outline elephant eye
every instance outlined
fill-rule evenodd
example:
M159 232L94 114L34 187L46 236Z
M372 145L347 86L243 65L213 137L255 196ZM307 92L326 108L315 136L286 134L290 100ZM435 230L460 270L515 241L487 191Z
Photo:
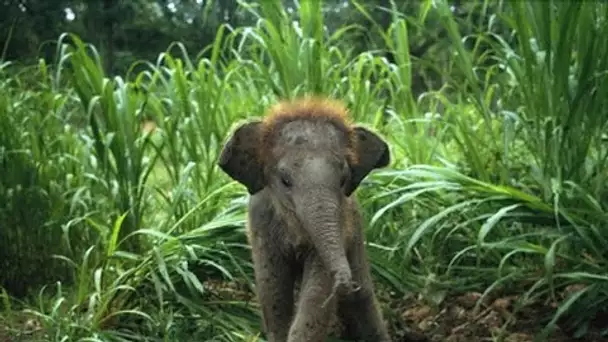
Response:
M284 176L281 176L281 181L284 186L290 188L292 186L292 182L291 181L288 177Z
M345 174L344 173L341 177L340 182L340 187L344 187L347 179L347 175Z

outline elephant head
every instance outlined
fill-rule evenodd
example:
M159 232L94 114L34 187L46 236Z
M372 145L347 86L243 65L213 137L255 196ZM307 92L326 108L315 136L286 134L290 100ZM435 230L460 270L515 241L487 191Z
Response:
M318 254L334 278L335 286L339 288L351 286L351 274L342 240L342 230L345 224L341 206L371 171L389 164L390 154L387 144L376 134L366 128L348 123L345 108L339 103L325 99L307 99L277 104L264 119L244 123L237 128L224 146L219 159L219 167L232 178L245 186L250 194L254 195L265 188L282 214L294 217L309 238Z

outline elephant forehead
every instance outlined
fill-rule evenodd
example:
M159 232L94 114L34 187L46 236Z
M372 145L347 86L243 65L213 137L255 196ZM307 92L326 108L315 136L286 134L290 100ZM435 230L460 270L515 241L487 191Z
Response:
M276 145L285 147L292 146L319 148L325 147L328 148L335 148L345 146L347 141L345 133L329 122L301 120L285 123L280 129L277 136Z

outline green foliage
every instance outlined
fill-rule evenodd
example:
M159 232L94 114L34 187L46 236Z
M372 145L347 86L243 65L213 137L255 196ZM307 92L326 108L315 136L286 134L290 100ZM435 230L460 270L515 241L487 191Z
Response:
M368 247L376 283L400 296L415 291L426 301L437 305L449 294L476 289L486 297L520 291L519 309L538 297L561 303L541 334L549 334L561 318L567 317L576 335L583 335L606 300L606 259L605 164L608 152L604 145L608 109L606 63L608 5L594 2L519 2L495 5L488 1L470 2L478 17L466 22L443 1L424 1L408 16L393 2L384 10L391 22L372 25L383 50L356 51L349 42L366 34L364 25L350 24L327 30L327 5L315 0L300 0L293 15L278 0L242 4L242 10L257 18L251 26L220 25L213 42L194 60L185 44L174 43L154 61L135 62L124 77L108 77L96 49L70 33L59 37L54 64L41 63L18 72L9 63L2 65L0 88L0 239L1 285L18 296L21 283L37 289L46 284L28 310L44 324L44 341L85 340L115 341L176 340L254 341L259 337L259 309L245 298L217 297L210 285L215 280L241 283L250 295L255 285L244 231L246 190L215 167L221 143L238 120L263 115L265 108L276 100L314 93L344 99L355 118L382 133L391 144L392 166L369 176L358 191L367 222ZM426 27L440 25L447 48L435 56L412 56L413 37ZM419 75L441 74L441 87L413 96L414 79ZM360 1L350 1L350 10L373 21L372 11ZM558 298L569 285L581 285L581 290L564 299ZM154 121L154 131L144 130L143 121Z
M54 279L65 279L65 275L54 261L47 259L53 253L63 253L71 248L63 244L64 237L77 248L70 253L82 254L81 247L94 241L95 233L83 229L82 221L77 218L88 215L92 199L87 187L87 173L80 159L84 157L76 129L65 124L62 115L70 115L73 105L68 95L54 91L47 67L44 63L24 70L20 74L10 77L10 63L5 63L0 71L2 75L0 103L0 201L3 205L0 209L0 240L2 244L0 251L3 284L15 294L24 295L30 285L35 286ZM26 76L33 71L35 76Z

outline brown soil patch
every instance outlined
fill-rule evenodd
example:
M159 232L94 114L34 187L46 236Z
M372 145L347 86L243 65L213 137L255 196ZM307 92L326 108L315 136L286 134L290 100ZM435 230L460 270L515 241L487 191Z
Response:
M476 341L533 342L535 335L545 326L539 319L553 315L556 305L538 303L527 306L513 315L516 296L507 296L485 300L477 308L476 305L482 294L474 292L446 298L440 305L434 306L426 303L415 295L399 298L391 297L387 291L378 290L379 300L382 304L388 326L394 342L463 342ZM14 317L7 321L0 317L0 342L41 341L41 326L33 319L24 315L23 317ZM255 296L245 285L234 282L213 281L203 282L210 295L228 299L255 302ZM596 331L580 339L570 338L566 332L557 329L546 342L608 342L608 337L601 337ZM608 319L598 318L599 325L606 327Z
M446 298L439 306L431 306L413 296L399 300L392 299L389 310L390 314L389 323L392 329L391 333L395 342L430 342L501 341L500 336L506 342L533 342L536 334L545 328L541 318L550 317L555 311L555 306L535 304L524 307L514 314L514 307L517 297L511 296L489 300L475 308L481 293L471 292L463 295ZM572 341L601 342L608 341L608 337L601 337L596 331L580 339L571 338L563 331L557 328L550 336L547 342L568 342Z
M39 323L39 322L25 314L14 312L19 317L9 317L10 321L6 318L0 317L0 342L31 342L42 341L42 328Z
M513 314L517 296L508 296L486 300L476 308L477 303L482 294L473 292L447 298L439 305L435 307L427 304L414 295L403 298L391 298L387 292L379 290L379 300L383 305L385 316L394 342L478 342L502 341L498 338L502 336L504 342L533 342L536 334L544 328L541 318L550 317L555 311L555 305L531 304ZM204 284L214 294L224 298L228 297L248 301L255 301L254 295L243 286L238 284L209 281ZM547 342L608 342L608 337L601 337L596 331L580 339L574 339L558 328L550 336Z

